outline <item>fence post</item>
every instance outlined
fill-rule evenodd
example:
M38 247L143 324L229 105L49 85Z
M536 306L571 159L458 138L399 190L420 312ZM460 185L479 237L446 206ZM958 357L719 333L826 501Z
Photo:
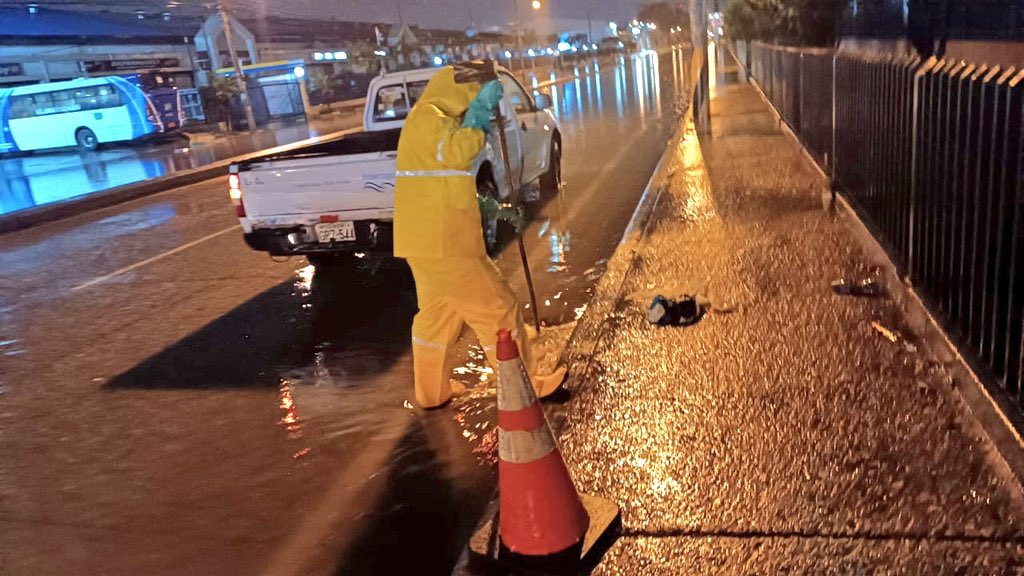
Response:
M915 234L917 215L916 211L917 197L917 190L920 178L918 167L921 157L920 151L921 107L921 92L924 76L938 61L932 56L916 71L913 77L912 109L911 152L911 177L909 215L907 262L907 270L905 282L912 285L913 279L914 262L917 256L915 249Z
M837 192L837 92L838 48L832 53L831 96L831 108L832 118L831 141L831 157L828 163L831 175L830 182L831 193L833 206L835 205Z

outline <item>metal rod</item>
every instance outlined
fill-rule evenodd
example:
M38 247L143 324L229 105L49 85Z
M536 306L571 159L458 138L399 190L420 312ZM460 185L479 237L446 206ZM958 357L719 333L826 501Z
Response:
M520 204L518 189L514 184L508 152L505 130L506 119L502 113L499 105L496 111L496 122L502 159L504 166L507 184L514 208L518 211ZM522 234L517 234L520 255L529 293L534 319L534 325L539 336L541 328L534 285Z

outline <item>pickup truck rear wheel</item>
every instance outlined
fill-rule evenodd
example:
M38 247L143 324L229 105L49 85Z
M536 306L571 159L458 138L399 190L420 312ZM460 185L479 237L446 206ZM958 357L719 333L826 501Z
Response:
M539 183L542 196L549 198L557 196L561 187L561 146L560 142L557 138L553 138L550 147L550 161L548 170L540 177Z

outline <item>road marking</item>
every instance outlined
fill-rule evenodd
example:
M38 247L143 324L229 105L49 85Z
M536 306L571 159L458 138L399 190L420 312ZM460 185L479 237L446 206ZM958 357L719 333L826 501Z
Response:
M122 275L155 262L164 258L178 253L217 237L236 230L240 229L240 225L236 224L175 248L162 253L155 256L120 269L109 274L96 278L72 288L71 291L75 292L104 282L115 277Z

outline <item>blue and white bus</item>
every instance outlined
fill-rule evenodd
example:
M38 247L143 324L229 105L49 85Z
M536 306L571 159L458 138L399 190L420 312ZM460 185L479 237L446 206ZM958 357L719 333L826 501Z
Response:
M75 146L85 150L94 150L101 143L133 140L162 130L156 111L147 97L139 88L120 77L112 76L32 85L0 90L0 153L39 150L53 148Z

